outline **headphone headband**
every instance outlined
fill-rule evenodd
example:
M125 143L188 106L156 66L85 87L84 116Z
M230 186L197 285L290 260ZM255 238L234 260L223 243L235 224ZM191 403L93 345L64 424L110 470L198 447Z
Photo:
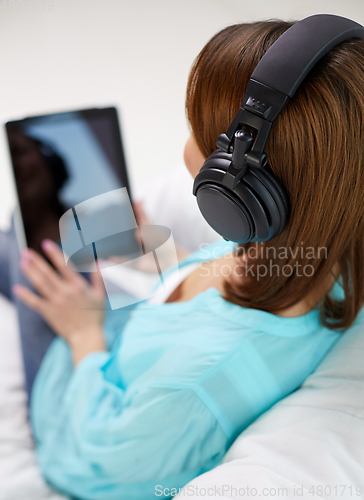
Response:
M252 80L256 81L292 98L299 86L315 64L335 46L350 38L364 38L364 27L349 19L333 15L319 14L304 19L296 23L281 35L265 54L260 61L251 76Z

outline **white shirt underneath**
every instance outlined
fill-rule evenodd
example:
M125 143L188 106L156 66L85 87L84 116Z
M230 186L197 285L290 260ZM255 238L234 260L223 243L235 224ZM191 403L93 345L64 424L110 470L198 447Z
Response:
M163 287L162 285L157 289L156 294L151 297L148 301L148 303L155 304L161 304L165 302L172 293L184 280L190 274L200 265L199 261L185 266L167 276L167 277L164 281Z

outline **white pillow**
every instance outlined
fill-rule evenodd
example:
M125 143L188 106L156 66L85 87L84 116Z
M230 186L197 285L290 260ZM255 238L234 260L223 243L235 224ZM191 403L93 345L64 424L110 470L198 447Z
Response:
M278 403L242 433L225 456L224 464L197 478L185 487L190 499L205 497L210 499L219 498L238 498L258 496L272 498L302 498L311 500L315 498L344 499L364 498L364 323L362 314L354 326L345 333L316 370L297 391ZM176 498L185 498L181 494Z

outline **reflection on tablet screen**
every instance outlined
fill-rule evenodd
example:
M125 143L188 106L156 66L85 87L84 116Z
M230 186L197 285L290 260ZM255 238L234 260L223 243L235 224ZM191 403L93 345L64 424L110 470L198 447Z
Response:
M140 244L136 237L137 231L125 231L117 236L113 228L118 226L114 217L117 212L124 220L121 226L129 229L135 227L135 218L130 206L130 193L117 115L115 108L105 108L53 114L28 118L21 120L7 122L6 127L26 240L29 247L41 252L40 242L45 238L60 241L59 221L70 209L75 214L78 208L89 240L85 245L93 245L91 241L98 241L105 259L108 255L135 255L140 253ZM121 203L116 212L111 210L119 188L126 188L124 195L129 197L128 209L121 213ZM99 197L110 192L109 196ZM111 200L108 206L106 199Z

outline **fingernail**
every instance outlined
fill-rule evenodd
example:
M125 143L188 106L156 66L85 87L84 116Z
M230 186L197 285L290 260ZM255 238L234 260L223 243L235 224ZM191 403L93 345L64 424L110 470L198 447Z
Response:
M44 239L41 244L42 248L47 251L51 250L54 246L54 242L52 240L48 239Z

